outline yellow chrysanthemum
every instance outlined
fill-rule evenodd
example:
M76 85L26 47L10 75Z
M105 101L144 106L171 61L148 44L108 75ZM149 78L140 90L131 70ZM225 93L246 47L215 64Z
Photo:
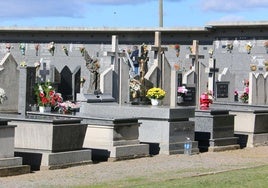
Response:
M154 88L149 89L147 92L146 97L150 99L162 99L164 98L166 93L163 89L154 87Z

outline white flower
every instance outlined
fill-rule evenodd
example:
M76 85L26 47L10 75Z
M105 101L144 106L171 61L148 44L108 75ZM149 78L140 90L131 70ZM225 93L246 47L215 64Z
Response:
M137 80L135 79L131 79L129 84L131 91L138 91L142 88L140 88L141 83Z
M0 88L0 103L1 105L4 101L5 100L7 99L4 89Z
M43 89L41 85L40 84L38 90L41 92L43 92Z
M40 67L41 63L39 62L35 62L34 65L36 67Z

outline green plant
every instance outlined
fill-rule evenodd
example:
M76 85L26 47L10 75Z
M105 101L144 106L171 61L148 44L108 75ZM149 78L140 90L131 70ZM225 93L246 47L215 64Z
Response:
M245 92L240 96L241 101L244 103L248 103L248 94L249 93Z
M163 99L165 97L166 93L163 89L154 87L150 89L147 91L146 97L150 99Z

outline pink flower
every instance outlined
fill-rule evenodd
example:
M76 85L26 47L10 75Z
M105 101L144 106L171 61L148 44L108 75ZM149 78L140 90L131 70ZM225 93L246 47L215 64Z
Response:
M184 87L186 86L180 86L182 87L178 87L178 93L187 93L188 90Z
M245 87L244 90L245 93L249 94L249 87Z

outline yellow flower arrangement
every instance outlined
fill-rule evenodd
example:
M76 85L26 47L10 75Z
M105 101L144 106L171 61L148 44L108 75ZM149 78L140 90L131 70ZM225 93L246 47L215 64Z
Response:
M163 99L165 97L166 93L163 89L154 87L150 89L147 91L146 97L150 99Z

